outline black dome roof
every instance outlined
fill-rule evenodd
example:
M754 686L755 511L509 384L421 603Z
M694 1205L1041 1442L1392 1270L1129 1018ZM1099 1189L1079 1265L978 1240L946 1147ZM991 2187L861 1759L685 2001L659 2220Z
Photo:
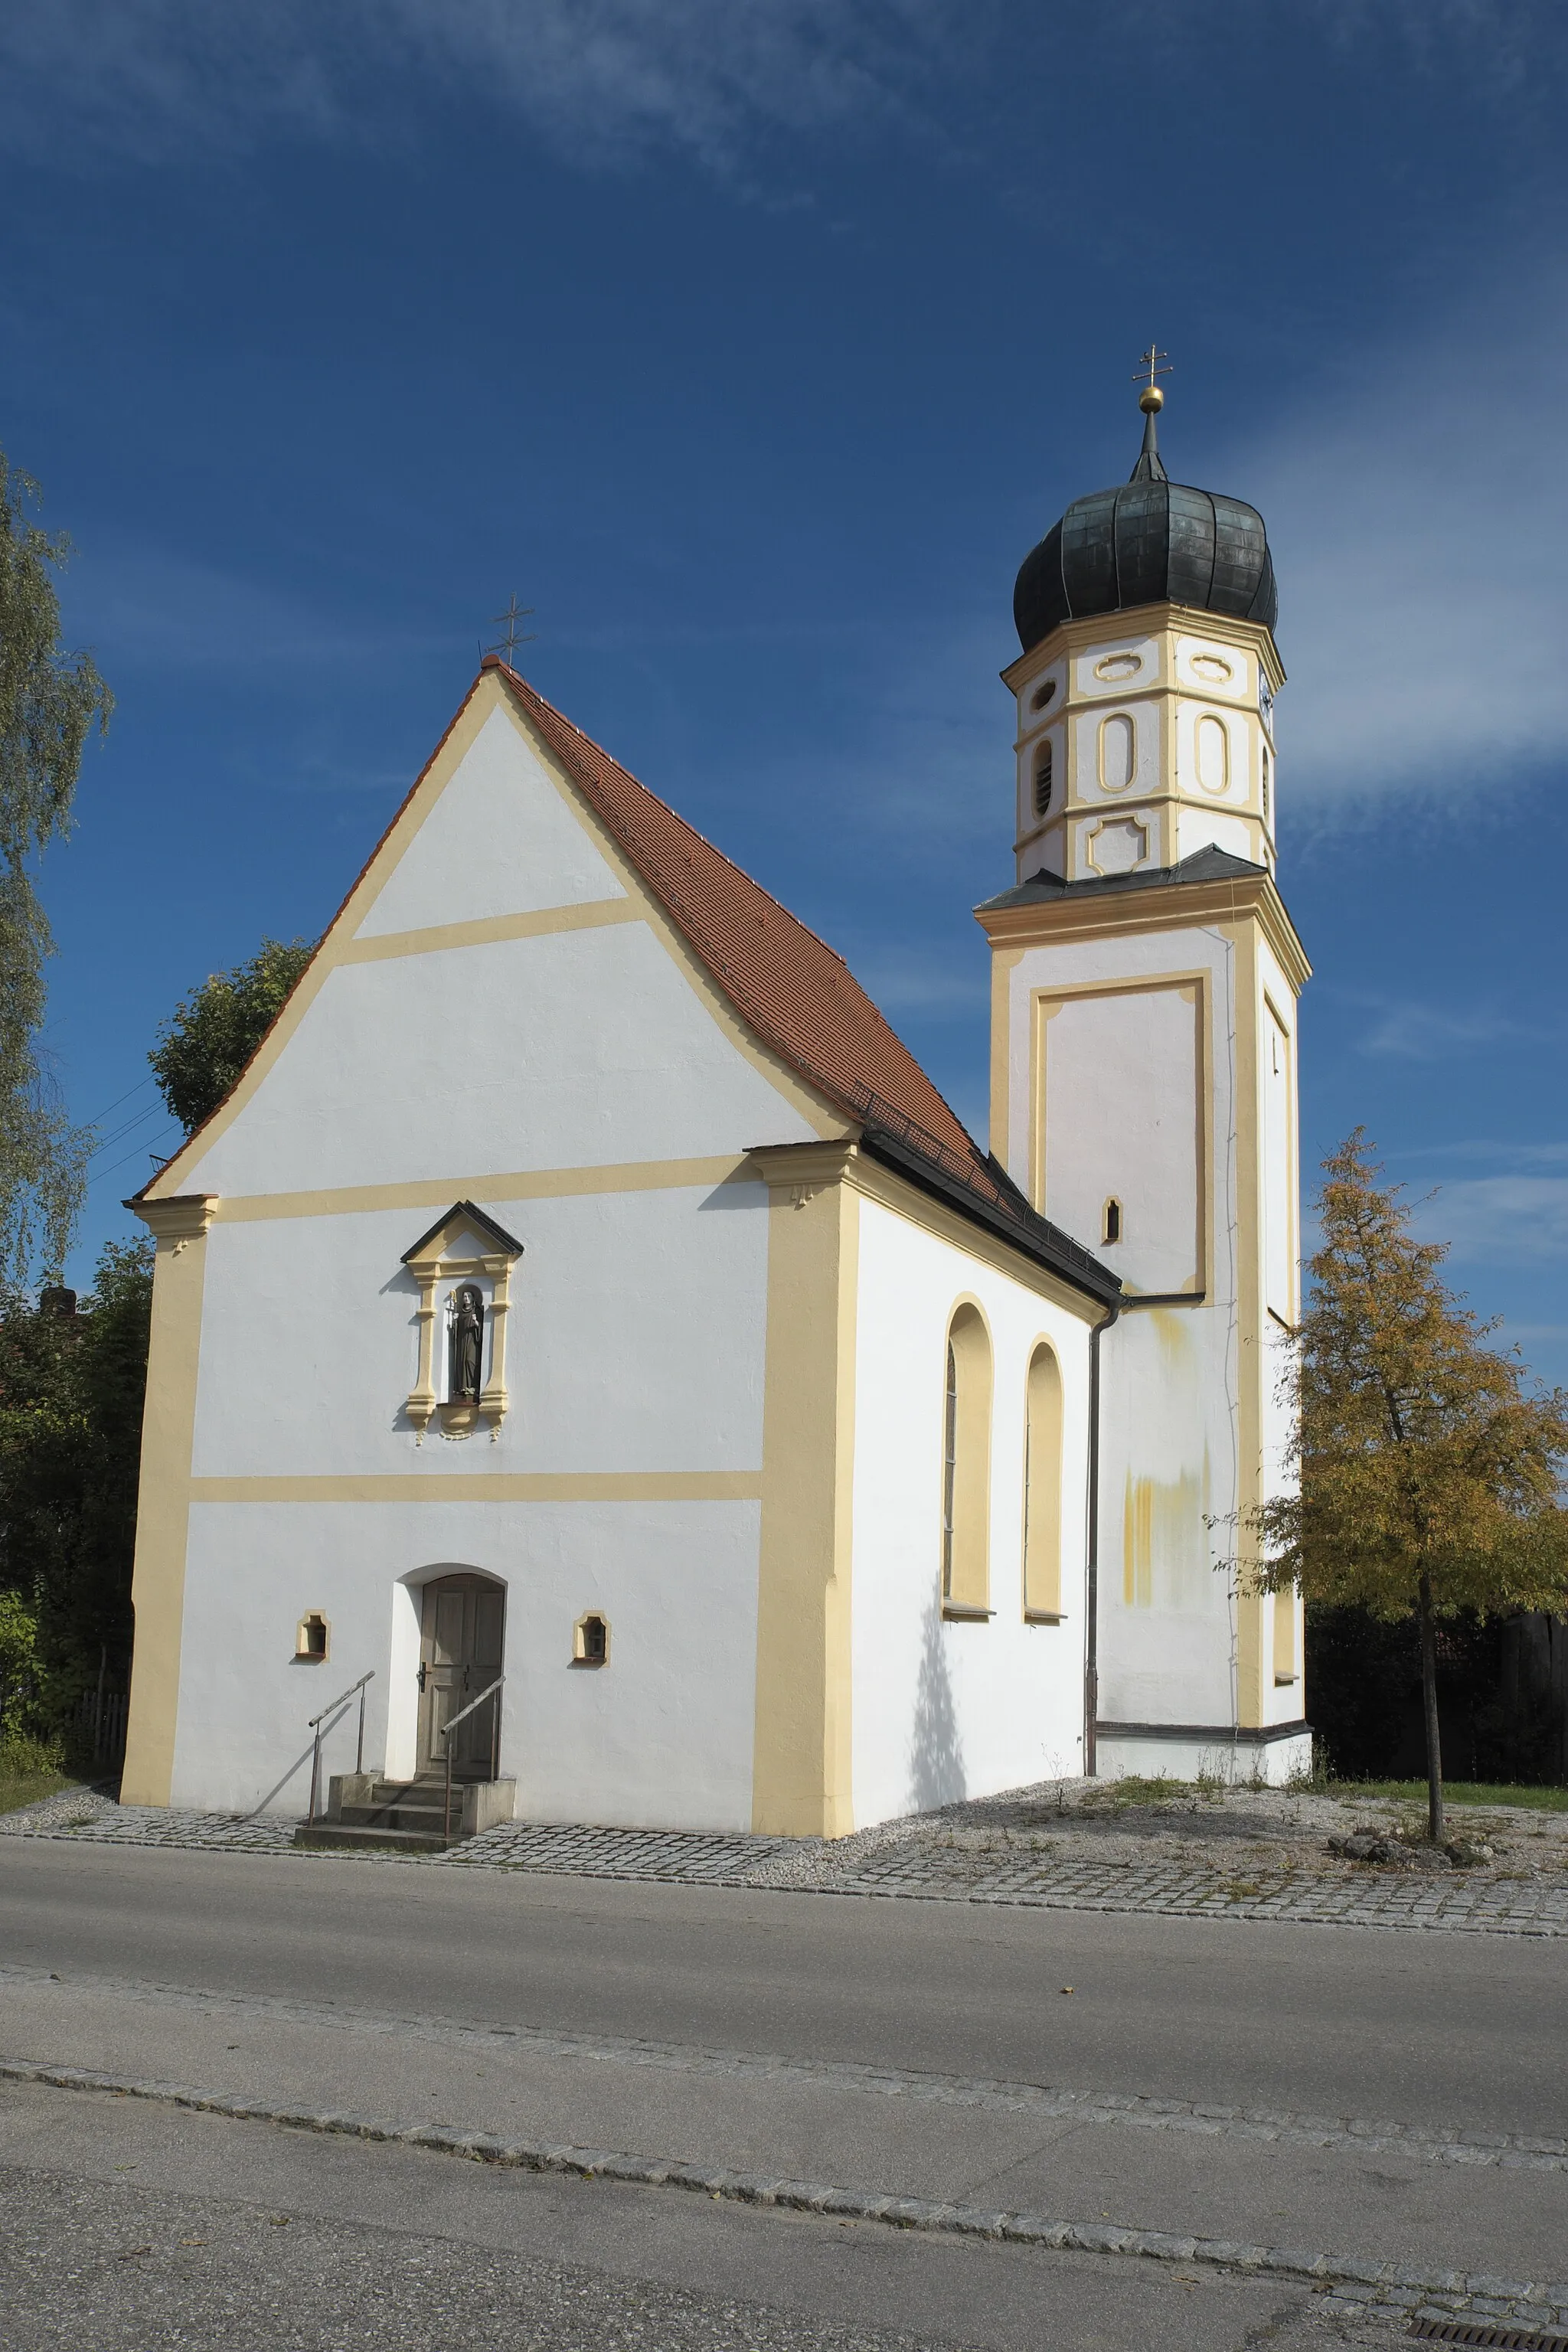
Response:
M1149 414L1139 463L1126 484L1078 499L1021 565L1015 588L1014 616L1024 652L1031 651L1061 622L1166 601L1258 622L1272 630L1278 611L1277 587L1262 516L1253 507L1235 499L1169 482L1158 452L1153 415Z

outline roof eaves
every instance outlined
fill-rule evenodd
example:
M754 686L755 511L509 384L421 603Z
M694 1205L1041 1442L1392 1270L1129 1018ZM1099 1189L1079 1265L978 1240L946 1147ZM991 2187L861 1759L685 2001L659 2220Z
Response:
M1019 1214L989 1202L892 1134L868 1124L862 1131L859 1149L931 1194L943 1200L973 1223L999 1235L1011 1245L1104 1306L1115 1305L1123 1296L1123 1284L1081 1244L1029 1209Z

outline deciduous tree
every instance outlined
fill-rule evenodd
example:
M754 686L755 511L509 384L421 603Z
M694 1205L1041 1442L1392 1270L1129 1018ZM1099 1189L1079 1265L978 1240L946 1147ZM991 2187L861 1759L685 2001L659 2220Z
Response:
M89 730L106 728L113 699L88 654L61 650L58 599L51 572L69 557L68 540L45 532L31 517L39 494L30 477L10 468L0 451L0 1279L25 1283L40 1256L46 1275L58 1279L81 1201L89 1134L69 1125L38 1045L45 1008L44 962L52 950L51 930L34 887L33 866L49 842L68 833L81 757Z
M1438 1275L1446 1245L1417 1241L1400 1188L1385 1186L1361 1129L1328 1160L1319 1203L1322 1241L1310 1264L1311 1295L1287 1375L1293 1407L1299 1492L1276 1500L1260 1515L1264 1547L1257 1580L1266 1590L1302 1589L1309 1600L1359 1606L1387 1621L1415 1615L1419 1624L1429 1790L1429 1835L1437 1843L1446 1835L1436 1678L1437 1620L1468 1608L1484 1616L1522 1610L1568 1611L1568 1517L1559 1501L1559 1468L1568 1453L1568 1392L1530 1393L1520 1357L1486 1345L1491 1330L1460 1305Z
M149 1057L166 1104L189 1135L216 1109L235 1086L314 952L313 945L299 939L288 943L267 939L254 957L232 970L213 974L182 1002L160 1031L158 1042Z
M128 1662L132 1624L130 1598L152 1282L153 1244L147 1241L107 1246L98 1265L93 1293L79 1303L66 1292L0 1295L0 1595L16 1595L10 1614L37 1629L33 1668L35 1720L41 1728L66 1728L82 1691L95 1680L105 1650L117 1675Z

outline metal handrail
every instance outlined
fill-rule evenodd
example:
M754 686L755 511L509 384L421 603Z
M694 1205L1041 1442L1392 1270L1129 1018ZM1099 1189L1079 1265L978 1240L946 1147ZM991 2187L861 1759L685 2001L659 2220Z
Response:
M374 1675L374 1670L370 1670L307 1724L313 1733L312 1769L308 1825L314 1823L319 1798L321 1725L358 1692L360 1698L358 1738L356 1754L356 1775L363 1772L365 1706L364 1687Z
M456 1715L448 1717L442 1727L446 1771L443 1839L449 1841L452 1779L452 1754L449 1737L450 1731L500 1691L506 1681L503 1674ZM499 1757L499 1704L492 1716L491 1780L498 1777Z

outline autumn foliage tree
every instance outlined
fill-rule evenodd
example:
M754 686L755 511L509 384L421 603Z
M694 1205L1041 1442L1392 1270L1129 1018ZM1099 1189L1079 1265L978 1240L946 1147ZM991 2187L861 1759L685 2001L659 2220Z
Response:
M1485 1617L1528 1609L1568 1614L1568 1517L1560 1502L1559 1470L1568 1452L1568 1392L1529 1393L1519 1356L1486 1345L1490 1330L1459 1304L1438 1275L1446 1245L1417 1241L1400 1188L1385 1186L1361 1129L1324 1162L1320 1246L1310 1262L1311 1295L1288 1371L1299 1487L1264 1508L1258 1585L1279 1592L1299 1586L1309 1600L1359 1607L1385 1621L1415 1616L1419 1625L1431 1839L1446 1837L1436 1673L1437 1621L1467 1609Z

